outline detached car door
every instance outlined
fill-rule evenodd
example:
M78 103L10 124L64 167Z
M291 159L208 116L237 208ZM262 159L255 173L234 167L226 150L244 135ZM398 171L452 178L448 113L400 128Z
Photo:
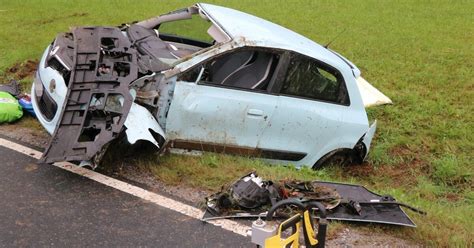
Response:
M255 154L258 141L264 130L268 125L277 104L278 96L268 94L268 85L272 82L273 72L278 61L279 55L262 51L239 49L196 66L178 77L166 122L166 132L172 147L196 150L203 150L244 154Z

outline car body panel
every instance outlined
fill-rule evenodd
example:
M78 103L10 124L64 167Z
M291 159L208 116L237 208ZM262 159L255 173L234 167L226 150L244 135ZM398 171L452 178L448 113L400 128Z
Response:
M297 33L279 25L249 14L229 8L208 4L199 3L198 5L207 15L211 19L216 23L221 26L226 33L235 40L240 40L252 46L257 46L289 50L297 52L301 54L309 56L331 65L340 70L345 70L350 69L348 65L337 56L322 46L311 40Z
M277 97L272 95L213 86L202 85L194 83L177 81L167 120L166 128L169 140L186 140L207 143L217 143L230 146L235 146L249 148L256 148L259 139L269 122L277 104Z
M363 140L362 140L366 147L367 152L367 154L370 149L370 147L373 137L374 137L377 125L377 121L374 121L370 127L369 129L364 136Z
M32 90L31 95L36 96L38 91L42 84L47 91L49 95L53 98L57 105L58 110L62 109L67 91L67 87L63 78L58 71L46 66L45 63L46 57L48 56L50 49L49 45L45 50L39 63L35 79L35 81L32 86ZM38 101L37 103L36 97L32 97L32 103L35 113L41 113L37 114L37 118L49 134L53 134L54 131L61 115L60 111L57 111L53 118L49 121L39 110ZM53 88L52 82L56 85ZM47 92L41 92L44 94Z
M168 139L192 140L204 143L221 143L239 147L254 148L257 141L257 150L270 151L286 151L286 153L305 154L304 159L296 161L286 160L280 156L279 163L292 163L298 166L312 166L324 155L334 150L343 148L352 149L368 129L368 121L356 83L351 70L345 70L342 74L345 79L351 103L347 106L319 101L286 96L272 95L262 93L223 88L212 86L202 91L198 91L194 88L183 93L181 88L176 86L172 106L179 101L181 95L193 94L193 102L198 102L202 106L214 106L207 110L211 117L191 107L190 103L178 108L171 107L169 119L180 119L168 123L166 131L173 130L173 135L169 135ZM231 108L232 98L229 94L241 95L237 101L245 105L246 96L252 96L251 102L255 104L261 100L265 101L276 106L275 113L268 117L267 124L263 132L252 129L256 132L248 138L247 133L242 133L236 138L236 133L246 127L227 125L214 128L214 116L218 114L226 118L223 122L233 122L243 119L238 113L242 113L242 109L233 111L231 116L224 115ZM214 50L210 50L187 62L186 68L196 67L203 62L217 56L223 52L218 53ZM231 52L243 46L247 46L246 42L237 42L238 44L224 44L216 48L226 52ZM209 93L215 94L226 107L219 109L214 107L215 99L202 97ZM203 126L213 131L203 132ZM189 115L182 115L185 108ZM178 112L181 118L173 117ZM204 118L205 122L194 119ZM193 119L188 117L197 114ZM260 48L253 45L254 49ZM220 137L216 138L217 132ZM181 120L191 120L186 122ZM179 129L177 124L180 122Z
M367 129L363 115L351 113L354 109L349 106L340 105L305 99L301 99L284 96L279 96L279 101L277 108L271 120L271 126L268 126L259 142L259 148L270 148L280 150L289 150L295 152L308 154L303 160L297 161L288 161L298 166L312 166L317 162L319 158L335 149L344 148L352 149ZM353 116L354 118L350 118L347 116Z

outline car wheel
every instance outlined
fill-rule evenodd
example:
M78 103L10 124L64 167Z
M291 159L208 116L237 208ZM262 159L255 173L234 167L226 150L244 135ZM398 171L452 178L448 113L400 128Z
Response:
M323 167L332 165L339 166L346 166L350 164L352 162L353 158L353 150L347 149L340 149L331 152L323 156L319 161L314 164L312 168L313 170L317 170L323 168Z

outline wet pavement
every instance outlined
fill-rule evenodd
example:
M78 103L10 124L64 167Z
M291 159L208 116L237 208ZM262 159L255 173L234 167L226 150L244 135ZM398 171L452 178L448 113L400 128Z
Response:
M53 166L44 164L37 164L35 159L1 146L0 147L0 247L36 247L40 246L69 247L132 247L253 247L248 238L233 233L148 202L91 180Z

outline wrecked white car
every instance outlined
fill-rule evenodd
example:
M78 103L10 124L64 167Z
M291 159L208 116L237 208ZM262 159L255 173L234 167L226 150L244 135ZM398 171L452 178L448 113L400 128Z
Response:
M208 4L197 4L190 7L132 24L119 27L75 27L71 32L59 34L43 54L32 89L33 106L40 122L53 137L41 160L48 163L59 161L82 161L94 165L98 162L110 142L124 132L131 145L140 140L150 141L159 149L175 148L228 153L259 157L273 161L317 168L330 161L362 161L367 155L376 127L376 123L369 125L365 106L389 103L389 99L364 80L358 68L342 56L292 31L254 16L231 9ZM209 40L198 40L166 31L166 24L180 23L184 20L198 21L207 26L201 35L209 35Z

